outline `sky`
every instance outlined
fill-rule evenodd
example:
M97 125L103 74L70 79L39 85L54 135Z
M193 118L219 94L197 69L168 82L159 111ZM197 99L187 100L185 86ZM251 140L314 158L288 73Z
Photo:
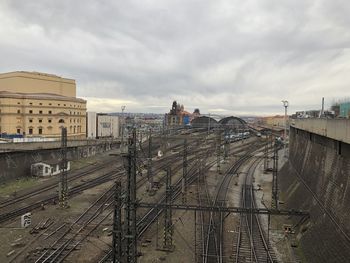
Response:
M109 112L119 112L124 104L127 112L146 112L163 113L168 112L174 99L183 104L188 112L198 107L202 113L230 115L261 115L284 114L281 100L289 100L289 111L320 109L323 96L328 107L333 100L350 97L350 1L346 0L214 0L167 0L151 1L147 0L133 1L105 0L38 0L34 1L20 0L0 0L0 72L23 70L44 72L75 79L77 84L77 96L88 100L88 111Z

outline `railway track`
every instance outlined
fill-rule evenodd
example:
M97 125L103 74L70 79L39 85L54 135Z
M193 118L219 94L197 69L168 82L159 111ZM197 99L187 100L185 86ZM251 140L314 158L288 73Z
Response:
M138 238L141 238L149 228L157 219L163 212L163 208L156 206L147 211L144 215L139 218L137 222L137 228ZM194 162L188 171L187 184L190 184L197 180L198 174L198 167L199 163ZM172 194L173 201L177 199L181 192L182 179L180 178L176 183L172 185L173 189L173 196ZM112 250L109 250L99 261L100 263L104 262L108 262L111 258L112 254ZM208 169L214 165L217 161L213 161L201 167L203 171ZM165 195L162 195L157 204L163 204L165 200ZM204 154L195 156L198 158L204 158L208 157L206 151Z
M30 212L35 209L42 207L44 205L53 204L58 201L58 195L55 190L58 186L56 181L44 187L28 193L24 194L13 199L0 203L1 212L0 217L0 223L3 223L15 218L25 213ZM125 171L123 166L119 166L113 171L111 171L91 180L84 182L69 189L69 196L71 197L77 195L83 191L118 178L124 175ZM109 163L100 165L91 170L73 175L72 177L68 177L68 181L71 182L89 174L96 172L101 169L105 168L108 164L114 162L107 162ZM174 162L174 156L169 155L163 158L156 163L154 169L158 170ZM180 145L175 145L168 150L181 150ZM23 204L24 202L31 202L28 204ZM46 194L47 196L41 197L40 196ZM35 200L30 200L31 197Z
M208 226L205 232L205 237L203 240L205 244L204 249L202 256L202 263L216 262L223 263L224 253L224 245L223 247L224 239L223 231L224 225L224 215L221 213L217 213L211 212L209 216L208 222L204 222L202 223ZM252 146L245 152L245 154L241 157L232 165L227 169L218 186L214 195L214 199L211 203L212 206L225 206L227 193L232 177L236 174L243 164L245 164L248 160L252 158L252 154L260 147L260 143Z
M15 205L20 202L29 198L51 191L56 188L59 180L58 176L57 179L52 181L48 184L46 184L42 187L33 191L19 195L15 197L1 202L0 205L0 209L3 209L9 206L11 206ZM115 161L111 161L109 162L97 165L96 164L93 168L83 172L73 173L68 177L68 182L71 182L98 171L104 168L113 163L115 163ZM120 168L122 167L117 167Z
M234 251L233 257L235 263L244 262L268 262L272 263L277 261L276 257L271 247L264 231L258 214L240 214L240 220L236 243L235 242L233 251ZM256 209L256 201L252 182L254 173L260 161L258 158L250 166L245 178L245 182L242 186L241 197L241 207Z
M112 201L102 210L101 209L105 203L111 201L113 193L112 193L110 188L104 195L106 195L109 191L109 195L107 199L100 198L101 204L91 216L87 216L92 213L85 213L77 219L75 223L66 230L68 228L64 227L59 231L64 233L60 236L59 233L55 232L55 240L52 244L35 262L39 263L44 262L61 262L87 237L112 213ZM181 159L176 154L159 163L156 169L156 172L162 170L172 163ZM138 223L138 229L141 233L147 226L143 225L144 221L155 215L152 213L146 213ZM137 184L138 189L146 183L147 178L141 177ZM183 166L179 163L175 169L179 170ZM94 223L94 227L91 230L88 226ZM101 214L104 210L107 214ZM91 208L87 209L91 211Z
M163 209L156 206L156 207L150 209L138 220L137 225L138 238L142 237L142 236L146 231L157 219L162 213ZM187 184L193 183L194 181L198 179L198 169L194 168L198 165L194 165L188 172L188 177ZM181 191L181 178L173 186L173 200L175 200L179 195ZM99 263L106 262L110 262L112 254L112 249L108 250L99 261ZM202 172L204 172L214 165L217 161L215 160L204 166L200 164ZM243 144L240 150L235 153L239 153L246 150ZM164 195L158 202L160 205L165 199ZM205 158L209 156L206 154L199 157L206 159ZM211 149L211 154L216 150ZM204 228L204 224L202 224L202 229ZM215 142L215 140L212 141Z
M53 247L55 250L49 249L52 252L45 252L46 254L37 262L60 262L70 254L74 249L77 246L88 236L92 233L97 226L103 222L110 213L102 215L97 210L96 214L92 214L90 217L83 216L80 224L82 227L77 229L76 227L73 228L61 238L57 239L62 241L56 243ZM159 211L154 212L154 208L153 211L145 214L138 222L138 229L139 233L143 234L146 230L163 211L160 209L155 209ZM154 166L156 170L162 169L167 166L175 162L175 160L180 160L182 151L182 145L176 145L173 150L179 150L178 154L175 154L175 156L170 156L166 158L162 158L161 163ZM192 157L189 156L189 162L193 161L196 158L200 157L204 157L208 155L207 149L201 150L191 151ZM178 189L173 196L178 196L181 190L180 181L176 184ZM196 179L194 175L188 177L188 183ZM90 231L88 227L90 223L95 223L95 227ZM143 177L137 185L142 185L147 178ZM56 233L63 231L63 228ZM190 169L189 174L193 171ZM179 165L179 169L180 167L183 165ZM47 260L47 255L49 257Z
M33 210L41 207L44 205L53 204L58 201L58 194L55 192L47 195L47 196L33 202L33 203L17 208L11 210L7 212L5 212L0 215L0 223L3 223L9 220L16 218L16 217ZM125 173L122 169L118 171L113 171L105 174L99 177L83 183L83 184L78 185L69 189L69 196L71 197L76 195L80 193L85 190L92 188L120 177Z
M81 215L69 226L64 226L58 231L59 236L49 247L45 249L43 254L39 258L35 260L35 263L54 262L61 262L93 231L112 213L112 210L110 209L113 205L114 186L113 186L107 190ZM90 230L89 226L94 223L94 227ZM111 210L105 214L102 213L106 210ZM102 218L98 217L103 214Z

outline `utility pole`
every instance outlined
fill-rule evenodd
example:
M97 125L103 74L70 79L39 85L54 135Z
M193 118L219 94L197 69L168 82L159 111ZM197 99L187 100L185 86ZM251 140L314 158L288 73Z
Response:
M273 176L272 185L272 202L273 200L272 206L276 209L278 209L278 147L277 142L275 139L274 147L273 166Z
M188 163L187 156L188 150L187 139L185 139L184 141L184 145L183 162L183 169L182 186L182 200L184 204L186 201L186 187L187 173Z
M153 182L152 165L152 129L149 129L149 137L148 154L148 167L147 171L148 183L148 191L152 191L153 187Z
M166 181L166 196L165 200L167 207L164 211L164 235L163 246L163 250L169 251L173 251L173 234L172 213L172 207L171 209L172 201L172 196L171 175L171 169L169 166L167 170Z
M137 262L137 239L136 216L136 157L136 145L137 141L136 134L136 130L137 129L133 128L131 137L129 137L128 142L128 153L127 160L128 158L127 180L125 216L126 216L125 222L126 226L125 228L126 250L125 252L126 256L126 263L133 263Z
M113 259L113 263L121 263L122 261L123 254L122 253L122 232L121 211L122 204L121 187L121 182L117 181L115 185L114 208L113 232L112 249Z
M68 191L67 170L67 129L66 127L62 127L61 134L61 154L62 158L61 163L61 175L59 185L59 206L63 208L67 208L68 206L68 201L67 203L68 195Z

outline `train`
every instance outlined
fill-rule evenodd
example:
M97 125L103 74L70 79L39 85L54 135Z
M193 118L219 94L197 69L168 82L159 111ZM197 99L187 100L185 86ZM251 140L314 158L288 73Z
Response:
M231 141L238 141L242 139L246 139L250 137L250 132L248 131L245 132L235 133L227 135L225 135L225 139L229 139Z

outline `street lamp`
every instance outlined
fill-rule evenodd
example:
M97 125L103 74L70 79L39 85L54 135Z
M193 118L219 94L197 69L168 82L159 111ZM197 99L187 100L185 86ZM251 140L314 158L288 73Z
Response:
M285 109L284 124L285 128L284 126L284 157L287 157L286 152L286 148L287 132L287 109L289 105L289 102L286 100L282 100L283 105Z

